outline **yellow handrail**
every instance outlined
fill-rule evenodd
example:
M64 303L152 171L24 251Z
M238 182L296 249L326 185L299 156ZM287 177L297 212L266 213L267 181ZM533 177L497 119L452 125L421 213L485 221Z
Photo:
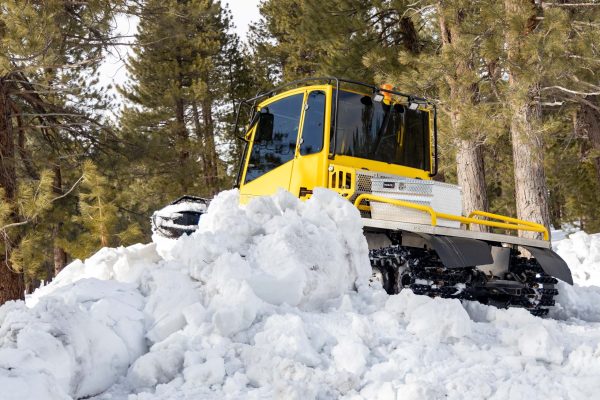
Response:
M538 223L518 219L500 215L482 211L477 210L469 213L469 218L472 218L474 216L480 216L495 219L501 220L507 222L514 223L520 225L525 225L531 227L535 227L543 230L536 232L542 232L545 240L549 240L549 234L548 229L544 226Z
M364 200L371 200L409 208L415 209L429 213L431 217L431 224L436 227L437 223L437 213L429 206L422 205L406 201L388 198L380 196L368 194L361 194L356 198L354 203L355 207L359 208L360 203Z
M361 194L354 200L354 204L358 209L362 200L370 200L389 204L418 210L429 213L431 217L431 225L436 227L438 218L456 221L466 224L466 225L475 224L505 229L516 230L530 231L542 233L545 241L549 239L549 235L548 231L544 226L535 223L502 216L490 213L486 213L482 211L476 211L472 213L467 217L437 212L432 207L401 200L394 199L370 194ZM472 218L472 215L484 216L489 218L493 218L513 223L497 222Z

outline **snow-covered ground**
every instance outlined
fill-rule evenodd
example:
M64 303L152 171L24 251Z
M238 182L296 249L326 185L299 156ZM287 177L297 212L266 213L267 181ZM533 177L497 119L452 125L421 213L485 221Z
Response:
M188 237L101 251L84 262L73 262L50 284L36 291L26 302L12 302L0 307L0 399L64 399L77 398L146 400L153 399L340 399L591 399L600 395L600 286L600 236L578 232L554 245L572 268L576 287L560 284L558 302L550 318L540 319L521 309L500 310L475 303L416 296L407 291L393 297L367 285L370 268L358 213L352 205L329 191L319 191L305 203L284 192L270 198L260 198L241 209L236 191L220 193L200 221L200 230Z

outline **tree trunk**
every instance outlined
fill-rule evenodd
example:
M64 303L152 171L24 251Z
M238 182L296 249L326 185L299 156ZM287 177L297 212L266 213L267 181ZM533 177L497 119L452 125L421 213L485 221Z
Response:
M473 70L473 62L467 59L463 59L454 65L454 69L446 74L445 79L450 88L450 96L448 100L452 130L457 150L456 157L458 184L463 188L463 211L466 215L475 210L488 211L488 204L482 146L480 138L481 133L472 134L462 131L461 121L464 108L474 105L476 100L477 84L463 81L462 77ZM454 52L456 46L461 46L460 40L461 30L460 26L448 24L444 17L446 4L439 2L438 6L439 24L444 50L448 52ZM472 224L471 230L488 231L486 226ZM456 11L455 24L461 24L461 12Z
M516 204L518 218L539 223L549 228L550 220L548 202L548 194L545 177L543 156L544 150L542 135L538 130L540 122L539 110L528 104L523 104L519 107L511 107L512 116L510 125L513 153ZM530 237L538 237L536 232L523 232L521 236ZM514 82L510 86L518 83Z
M488 203L484 171L484 163L481 144L479 145L470 140L458 140L458 147L456 156L458 183L463 189L463 210L466 215L475 210L488 210ZM481 229L486 227L479 225L473 225L472 229Z
M212 112L212 102L207 99L202 102L202 111L204 122L204 138L205 140L204 145L205 153L209 161L209 169L204 172L212 178L213 185L210 189L214 196L218 191L217 183L218 181L218 156L216 150L214 134L214 124Z
M175 128L178 140L177 139L179 150L180 164L179 168L187 169L186 167L190 157L190 152L189 137L185 121L185 105L183 99L180 98L175 101L176 126ZM187 192L191 186L191 182L192 178L189 173L184 173L179 174L181 178L180 181L181 187L184 192Z
M205 132L200 121L200 116L198 108L196 101L192 102L192 110L194 121L196 133L200 147L200 151L202 163L202 168L204 172L204 179L205 185L209 192L209 194L213 194L213 190L214 184L212 176L205 171L210 171L210 161L209 156L206 151L205 144Z
M57 245L56 242L58 238L60 230L63 224L60 220L54 225L52 233L53 240L54 244L53 249L54 271L54 276L58 275L59 272L66 266L67 262L67 254L64 249ZM62 178L60 166L54 166L54 173L53 192L57 195L61 196L63 192L62 187Z
M15 141L12 123L12 117L9 103L8 92L6 77L0 78L0 186L3 190L6 202L13 204L16 198L17 178L15 164ZM2 243L0 247L0 305L7 301L24 298L24 283L21 275L12 270L10 258L14 238L12 238L6 233L0 232ZM17 217L15 212L12 217L8 222L17 222Z
M538 19L538 9L534 0L527 1L519 0L505 0L504 4L507 17L514 18L522 17L521 24L510 24L505 34L505 39L507 50L508 80L508 103L511 117L510 126L513 154L516 205L518 218L539 223L549 228L550 221L547 191L544 168L544 144L541 129L541 106L538 99L540 95L539 84L526 75L535 72L526 70L531 57L523 49L526 37L534 32ZM538 237L539 233L531 232L519 232L522 237Z
M597 178L600 184L600 111L593 108L593 106L600 104L600 101L595 101L592 99L585 99L592 103L591 105L585 104L581 104L577 114L576 129L578 133L587 138L594 152L593 160Z

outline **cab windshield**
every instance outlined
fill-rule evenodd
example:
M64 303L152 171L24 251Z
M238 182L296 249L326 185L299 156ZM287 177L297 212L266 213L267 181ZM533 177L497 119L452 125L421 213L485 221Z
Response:
M346 91L339 91L339 108L335 144L335 154L361 158L406 166L423 170L430 170L430 141L429 112L420 110L412 110L400 104L389 104L374 101L370 96ZM335 90L333 97L335 99Z

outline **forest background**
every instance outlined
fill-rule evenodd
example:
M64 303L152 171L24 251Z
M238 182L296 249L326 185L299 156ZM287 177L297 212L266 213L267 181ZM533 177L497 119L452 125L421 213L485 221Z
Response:
M310 76L333 75L377 84L390 83L402 90L435 100L439 109L441 170L438 178L464 187L464 210L482 209L516 216L556 227L572 223L591 233L600 230L598 203L600 175L600 2L596 0L263 0L259 7L261 19L252 25L246 42L234 33L228 5L214 0L2 0L0 10L0 302L19 298L59 272L70 260L87 257L101 248L150 240L150 214L184 193L208 197L232 186L243 145L233 130L234 108L242 100L287 81ZM117 46L128 46L127 83L116 88L120 96L99 81L99 69ZM117 22L125 17L137 20L137 31L132 39L119 33Z

